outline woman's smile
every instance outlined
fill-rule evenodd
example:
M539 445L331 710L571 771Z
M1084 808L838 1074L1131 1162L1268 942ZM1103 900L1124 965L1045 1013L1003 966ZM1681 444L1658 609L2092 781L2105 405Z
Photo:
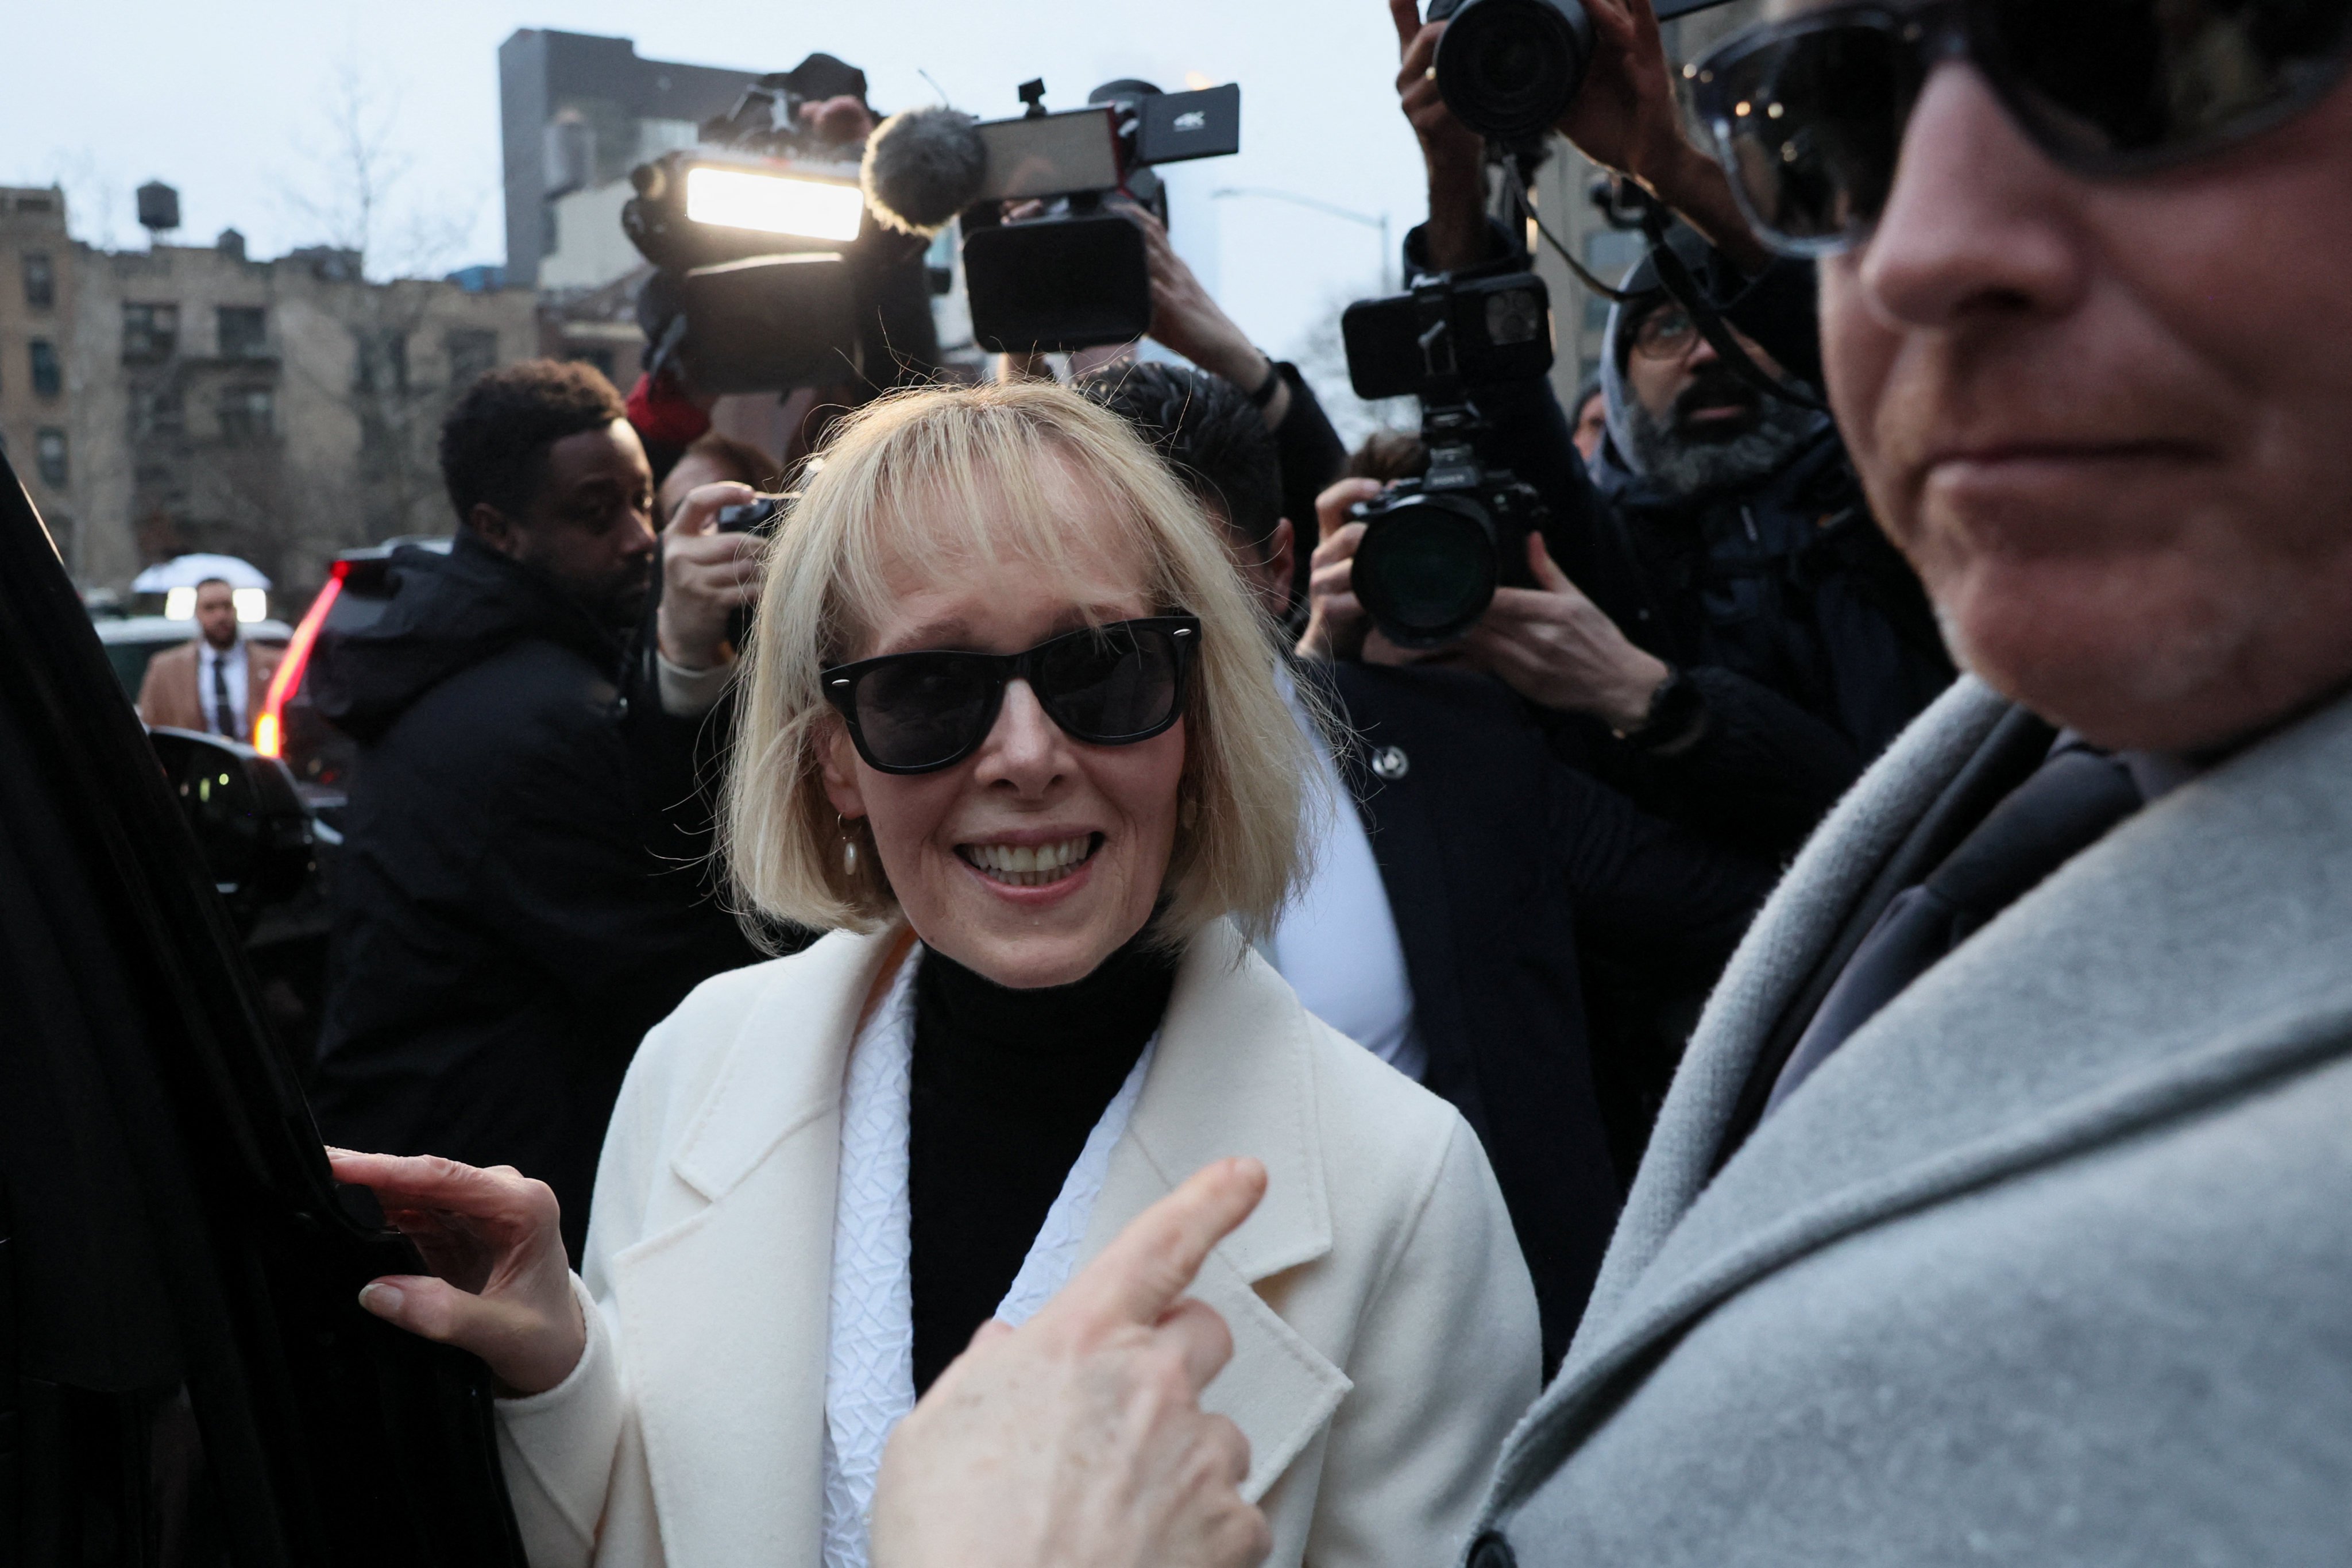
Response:
M1034 889L1059 884L1081 874L1106 839L1100 832L1087 832L1040 842L1034 833L995 839L958 844L956 852L984 880L1005 888Z

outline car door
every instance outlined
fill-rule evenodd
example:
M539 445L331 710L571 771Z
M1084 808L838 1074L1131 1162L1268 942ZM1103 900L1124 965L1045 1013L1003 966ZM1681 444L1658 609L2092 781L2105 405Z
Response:
M335 1187L292 1068L271 1038L236 933L172 792L31 502L0 456L0 1568L100 1564L293 1568L299 1564L520 1564L523 1558L499 1469L488 1375L471 1357L404 1335L362 1312L353 1295L370 1277L422 1267L408 1243L383 1228L364 1197Z

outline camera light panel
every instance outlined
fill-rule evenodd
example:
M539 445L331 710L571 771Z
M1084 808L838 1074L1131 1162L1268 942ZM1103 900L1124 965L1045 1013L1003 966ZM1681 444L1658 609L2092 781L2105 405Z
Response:
M863 209L863 196L857 185L700 165L690 168L686 174L686 216L696 223L845 243L857 238Z

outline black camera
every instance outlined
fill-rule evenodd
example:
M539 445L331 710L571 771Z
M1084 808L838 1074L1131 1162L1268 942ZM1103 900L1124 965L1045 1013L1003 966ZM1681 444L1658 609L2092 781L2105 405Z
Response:
M1472 129L1496 140L1517 139L1548 131L1569 107L1580 86L1594 46L1591 22L1580 0L1429 0L1427 21L1447 23L1433 64L1440 94L1456 117Z
M864 170L868 200L884 225L914 233L933 234L961 216L964 272L976 343L992 353L1058 352L1132 341L1148 331L1151 312L1147 258L1141 232L1107 205L1118 197L1168 218L1165 194L1153 165L1235 153L1239 145L1240 89L1234 84L1171 95L1144 81L1120 79L1094 89L1086 109L1050 113L1044 108L1044 83L1034 80L1019 89L1028 112L1018 118L982 122L953 110L925 110L898 117L877 131ZM1038 203L1040 212L1007 222L1006 205Z
M1471 401L1475 388L1542 376L1553 363L1548 291L1538 277L1522 273L1458 280L1444 276L1421 280L1409 294L1357 302L1343 312L1342 330L1353 390L1368 400L1412 394L1423 403L1422 436L1430 461L1423 478L1402 480L1353 514L1368 525L1352 562L1351 588L1377 626L1399 647L1423 648L1443 646L1465 636L1486 612L1498 585L1535 587L1525 541L1547 521L1547 510L1532 487L1483 460L1479 448L1488 428Z

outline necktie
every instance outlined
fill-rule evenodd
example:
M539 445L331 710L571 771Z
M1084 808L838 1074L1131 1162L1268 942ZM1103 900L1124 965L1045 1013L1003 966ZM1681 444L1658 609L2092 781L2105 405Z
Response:
M1826 995L1775 1082L1763 1111L1768 1116L1862 1025L1961 942L2138 807L2144 798L2125 764L2114 757L2079 746L2062 749L2000 803L1926 880L1893 899Z
M215 648L210 652L215 730L222 735L234 738L237 735L237 727L225 676L225 656Z

